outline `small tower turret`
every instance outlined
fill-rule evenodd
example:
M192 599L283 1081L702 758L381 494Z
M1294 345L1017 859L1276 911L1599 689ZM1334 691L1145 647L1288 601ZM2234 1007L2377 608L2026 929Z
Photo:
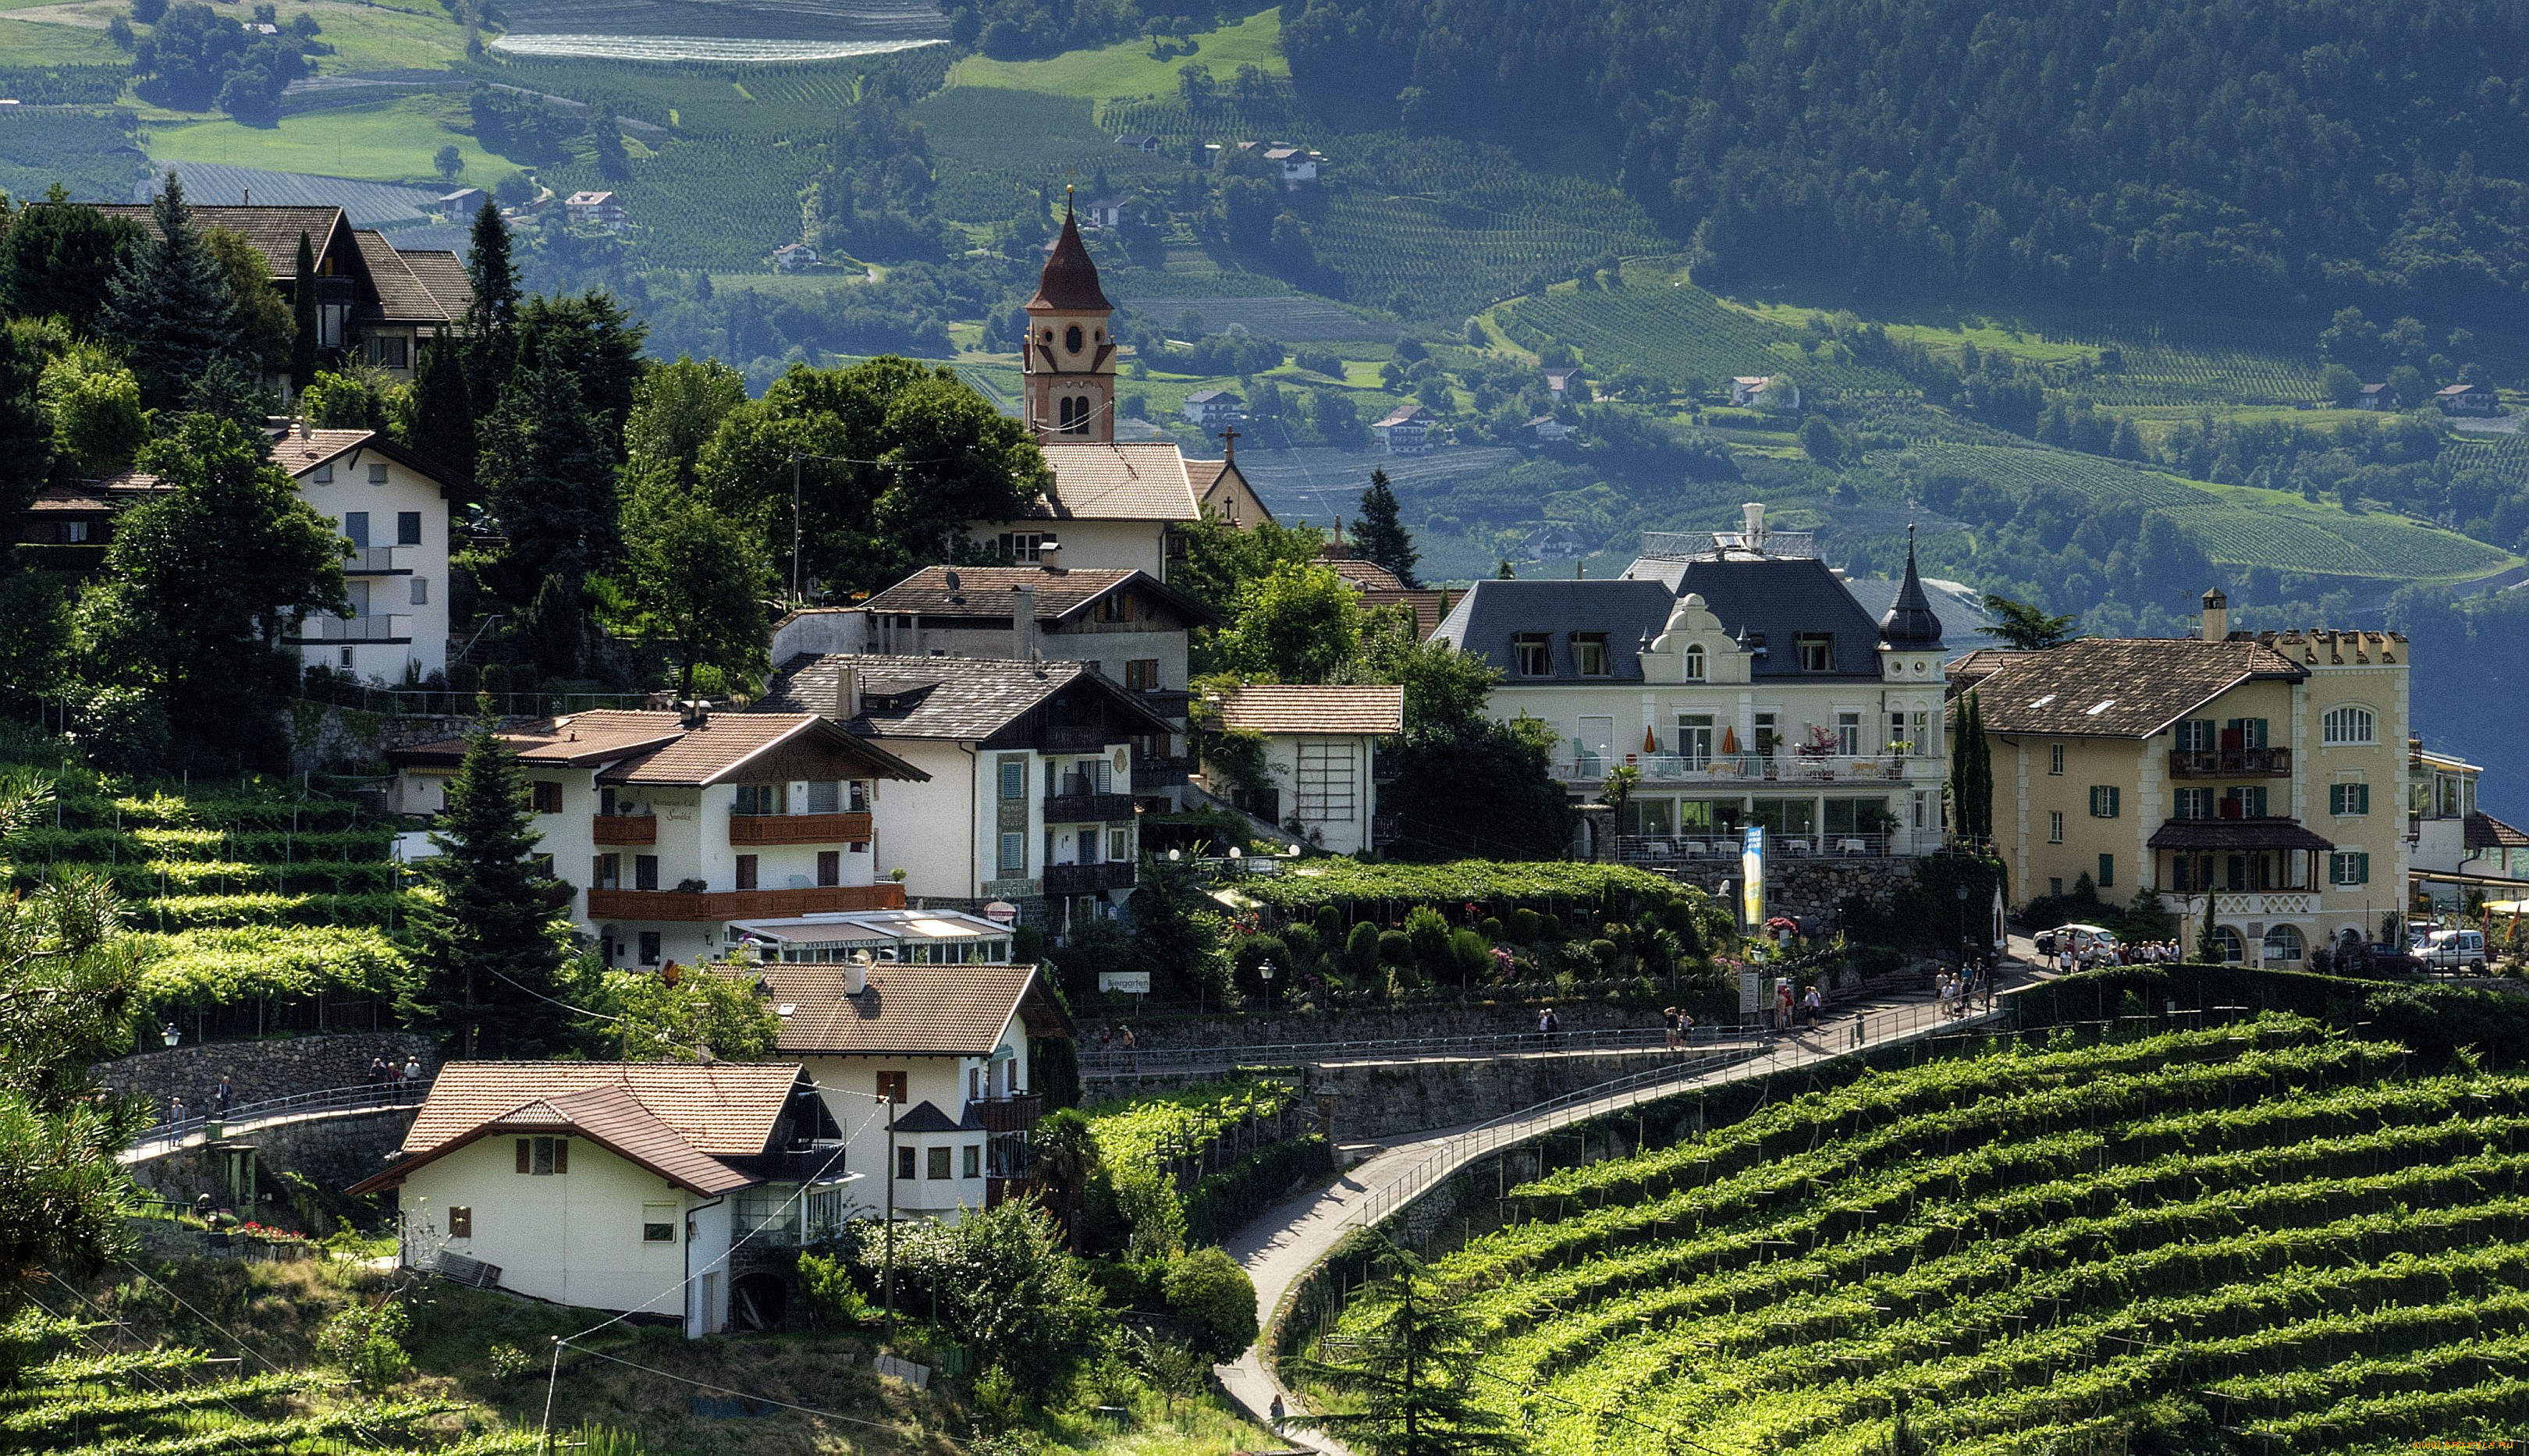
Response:
M1022 358L1027 417L1039 443L1112 443L1116 346L1111 333L1112 304L1103 293L1095 263L1083 243L1066 189L1066 213L1062 230L1041 272L1039 290L1026 305L1030 328Z

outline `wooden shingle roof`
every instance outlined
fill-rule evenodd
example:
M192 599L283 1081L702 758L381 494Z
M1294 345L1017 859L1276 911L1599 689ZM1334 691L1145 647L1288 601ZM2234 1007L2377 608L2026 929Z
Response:
M303 233L309 238L312 250L322 258L337 231L348 227L342 207L331 205L206 205L188 203L187 211L195 230L224 229L240 234L263 255L270 277L278 282L295 278L297 238ZM99 213L134 221L154 237L156 230L152 205L145 203L96 204Z
M1251 684L1223 693L1219 705L1221 723L1227 728L1272 734L1394 734L1402 731L1402 686L1390 684Z

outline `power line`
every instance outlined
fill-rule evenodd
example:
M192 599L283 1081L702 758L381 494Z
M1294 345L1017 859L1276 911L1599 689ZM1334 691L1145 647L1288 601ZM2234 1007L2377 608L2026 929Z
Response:
M789 1410L899 1434L905 1430L903 1427L860 1418L826 1409L806 1406L766 1396L735 1390L728 1386L695 1379L597 1351L582 1348L575 1351L581 1355L602 1360L708 1391L721 1391ZM962 1448L969 1443L941 1432L938 1437Z

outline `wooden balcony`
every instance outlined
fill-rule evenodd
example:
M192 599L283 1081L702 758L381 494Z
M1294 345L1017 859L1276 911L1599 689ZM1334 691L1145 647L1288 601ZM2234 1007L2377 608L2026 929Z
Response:
M685 893L660 890L589 890L588 920L694 923L861 910L899 909L906 905L902 885L890 882L868 886Z
M729 841L734 845L788 845L870 841L872 817L869 813L834 813L787 815L731 815L729 821Z
M655 815L599 815L592 818L592 841L599 845L648 845L657 843L657 819Z
M1035 1094L971 1100L966 1106L985 1131L995 1133L1014 1133L1032 1130L1041 1118L1043 1099Z
M1112 822L1130 822L1134 816L1134 801L1130 794L1087 792L1063 792L1050 795L1044 802L1044 819L1047 824Z

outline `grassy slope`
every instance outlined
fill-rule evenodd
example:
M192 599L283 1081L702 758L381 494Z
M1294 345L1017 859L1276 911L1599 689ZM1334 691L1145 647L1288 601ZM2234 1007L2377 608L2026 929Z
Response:
M1242 65L1255 65L1270 76L1286 79L1289 70L1280 50L1279 10L1269 9L1196 36L1196 51L1162 61L1152 58L1150 41L1139 38L1100 49L1077 51L1038 62L1006 62L971 55L951 70L951 83L1042 92L1103 101L1115 98L1174 94L1181 67L1199 63L1209 67L1217 81L1227 84Z
M471 135L455 128L465 117L462 102L423 95L351 108L304 113L285 118L274 128L252 128L225 119L180 124L159 123L149 129L148 152L155 160L206 162L376 181L436 184L433 155L444 145L457 144L465 162L462 182L485 187L515 169L514 165L482 149Z

